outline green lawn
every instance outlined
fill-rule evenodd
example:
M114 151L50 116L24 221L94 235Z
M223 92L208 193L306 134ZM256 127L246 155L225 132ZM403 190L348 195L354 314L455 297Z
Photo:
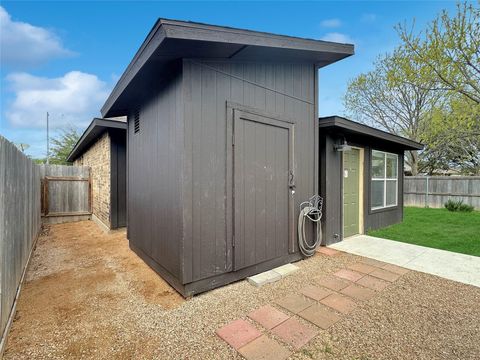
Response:
M404 219L403 223L368 232L368 235L409 243L461 253L478 256L480 256L480 211L475 211L470 213L454 212L450 212L445 209L420 208L406 207L404 213Z

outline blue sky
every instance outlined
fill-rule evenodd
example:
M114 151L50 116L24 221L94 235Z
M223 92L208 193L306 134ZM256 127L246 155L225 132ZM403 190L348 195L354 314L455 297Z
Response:
M200 2L112 2L50 2L2 1L0 7L1 72L0 133L11 141L31 145L26 152L35 157L44 156L46 151L45 112L49 111L54 135L57 130L70 124L84 130L93 116L97 116L104 101L158 17L188 20L310 38L354 43L356 55L320 70L319 90L320 94L319 109L320 116L344 114L342 100L348 81L359 74L370 70L374 59L379 55L392 50L399 42L394 26L399 23L416 21L416 28L422 28L443 9L453 10L456 2L420 2L364 2L360 1L310 2Z

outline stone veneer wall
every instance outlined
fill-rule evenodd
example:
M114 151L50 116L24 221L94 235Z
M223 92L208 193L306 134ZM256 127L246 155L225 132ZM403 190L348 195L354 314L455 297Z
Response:
M110 184L110 176L111 150L110 144L111 140L107 131L84 153L79 158L74 161L74 165L78 165L89 166L91 170L92 184L92 210L94 215L106 226L110 229L111 228L110 217Z

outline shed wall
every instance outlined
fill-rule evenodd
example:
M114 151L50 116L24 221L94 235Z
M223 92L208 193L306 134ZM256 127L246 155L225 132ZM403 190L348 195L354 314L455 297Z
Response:
M92 180L92 214L108 228L111 228L110 215L111 186L110 182L111 168L111 154L110 150L111 144L111 140L108 132L105 132L90 148L74 161L74 166L89 166Z
M127 216L128 237L130 244L150 265L157 264L162 271L177 279L181 279L181 251L183 235L183 220L181 188L183 141L182 90L182 74L180 70L173 72L171 79L165 83L153 82L149 89L143 89L146 95L140 104L133 104L129 113L127 135L127 189ZM139 131L135 134L134 117L135 108L139 110Z
M403 221L403 172L404 154L403 150L379 139L374 139L328 131L320 129L320 194L324 197L323 226L324 244L328 245L343 240L343 189L342 184L343 170L343 160L341 152L334 151L333 145L342 143L345 138L350 145L357 146L364 149L364 178L363 185L364 207L363 211L364 217L364 232L371 230L388 226ZM371 156L372 150L379 150L398 154L398 197L397 206L385 209L371 210Z
M185 150L183 166L184 184L184 283L200 280L231 271L232 243L232 215L231 211L232 189L228 177L231 172L231 149L227 145L230 132L227 119L230 111L226 102L231 102L283 118L292 120L295 124L295 156L296 192L294 210L298 209L299 204L315 194L317 186L316 172L317 164L317 133L315 89L316 69L312 64L283 64L218 61L184 60L185 100L184 104L185 124Z

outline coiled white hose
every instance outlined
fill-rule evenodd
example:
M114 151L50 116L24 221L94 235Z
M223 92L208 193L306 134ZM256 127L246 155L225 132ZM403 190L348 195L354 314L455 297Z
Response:
M299 247L302 254L307 257L313 256L318 246L321 244L322 238L321 222L322 214L323 199L319 196L315 194L309 201L303 202L300 206L300 212L298 220L298 237ZM315 223L316 225L316 238L312 244L307 241L305 233L305 222L306 218Z

